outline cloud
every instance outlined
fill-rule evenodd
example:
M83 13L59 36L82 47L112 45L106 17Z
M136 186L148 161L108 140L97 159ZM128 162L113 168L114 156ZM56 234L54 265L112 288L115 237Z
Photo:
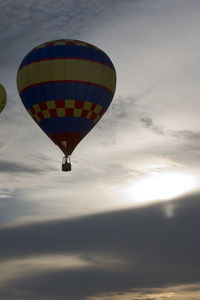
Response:
M139 117L143 114L148 96L152 93L153 87L150 87L145 89L139 93L131 96L114 96L113 102L111 104L106 113L103 117L99 122L95 128L96 134L100 140L103 145L114 145L118 143L118 139L120 135L124 134L125 131L127 136L132 131L133 125L136 129L140 126L139 121Z
M140 119L141 123L147 128L148 128L157 134L162 135L174 137L178 139L193 140L197 141L196 142L200 141L200 132L196 132L189 130L175 130L169 129L165 126L155 124L152 118L146 117L144 117Z
M113 293L126 292L132 289L140 288L161 287L167 284L187 284L196 282L199 278L199 257L200 245L196 230L199 226L199 194L185 196L173 202L175 210L172 218L167 218L165 212L168 204L165 202L151 206L129 210L101 214L69 220L64 220L34 224L21 225L17 227L1 228L0 233L1 246L0 251L0 257L1 263L16 261L27 263L29 257L48 257L58 255L77 255L84 261L88 262L84 268L79 269L59 269L46 272L39 265L36 273L30 270L29 275L23 276L17 278L4 284L4 288L17 289L21 291L30 291L37 297L42 296L54 299L63 299L67 292L69 299L85 299L89 296L102 293ZM61 259L57 256L58 266Z
M53 166L49 166L47 162L51 159L46 155L35 152L34 154L30 154L31 162L32 160L32 165L30 164L30 160L27 161L27 164L23 162L19 161L15 161L14 159L9 161L7 160L0 160L0 173L14 174L18 173L21 174L25 173L36 174L49 172L53 170L55 171L55 169Z
M165 128L166 127L160 126L155 125L152 119L147 117L144 118L141 118L140 120L143 125L147 128L151 129L153 131L158 134L163 135L167 134Z
M0 22L0 27L2 31L1 40L4 41L3 46L1 49L1 55L0 60L3 65L5 65L5 58L10 54L10 63L23 58L23 54L30 50L38 44L49 40L63 38L75 38L77 39L91 31L100 24L110 18L121 4L120 0L103 0L100 2L96 0L85 1L81 0L63 0L56 2L51 0L35 1L31 0L26 2L24 0L20 0L16 3L11 0L5 2L0 0L0 8L3 13ZM11 55L14 46L15 50L15 56Z
M0 195L0 227L6 225L4 224L9 224L14 222L16 219L21 217L26 218L29 216L29 218L34 215L40 215L41 209L38 204L33 201L29 200L30 201L23 201L23 199L17 197L15 192L14 194L11 186L11 189L1 189L2 195Z
M41 167L41 169L34 167L23 164L18 163L14 162L4 161L0 161L0 173L36 173L34 174L41 173L43 171Z

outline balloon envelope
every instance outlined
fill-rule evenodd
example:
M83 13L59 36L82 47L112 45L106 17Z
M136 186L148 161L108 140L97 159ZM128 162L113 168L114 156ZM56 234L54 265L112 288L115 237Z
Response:
M103 115L111 103L116 87L116 73L113 64L108 56L101 50L93 45L81 41L73 40L56 40L39 45L27 54L20 65L17 75L17 85L20 96L25 107L31 116L40 127L50 138L66 155L70 155L78 144L83 138L95 125Z
M7 98L6 90L5 89L1 83L0 85L0 113L2 112L6 104Z

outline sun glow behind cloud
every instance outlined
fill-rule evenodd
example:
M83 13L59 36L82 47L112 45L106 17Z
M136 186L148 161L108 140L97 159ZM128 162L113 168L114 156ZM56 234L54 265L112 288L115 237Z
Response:
M174 198L190 191L196 190L198 188L199 182L197 175L178 172L166 171L161 172L153 172L149 174L134 181L130 182L119 189L119 193L121 198L126 201L133 203L142 204L150 201L159 200L165 200Z
M138 300L151 300L149 299L156 300L161 300L165 299L172 300L178 300L199 299L200 294L199 287L199 283L195 283L197 284L185 285L171 286L158 289L159 288L151 289L142 289L142 291L136 291L119 294L115 294L101 295L93 297L90 297L89 300L133 300L131 299Z

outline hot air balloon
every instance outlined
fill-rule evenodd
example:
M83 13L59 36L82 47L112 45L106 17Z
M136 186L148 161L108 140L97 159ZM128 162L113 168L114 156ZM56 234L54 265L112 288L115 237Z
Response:
M7 96L6 91L2 84L0 84L0 113L2 112L6 104Z
M17 85L19 94L26 109L31 116L39 126L62 151L65 154L62 165L62 170L67 171L71 170L70 156L77 145L90 131L96 125L108 108L114 96L116 85L116 73L113 64L108 56L102 50L91 44L81 41L75 40L64 39L60 40L55 40L41 44L28 53L22 61L19 67L17 75Z

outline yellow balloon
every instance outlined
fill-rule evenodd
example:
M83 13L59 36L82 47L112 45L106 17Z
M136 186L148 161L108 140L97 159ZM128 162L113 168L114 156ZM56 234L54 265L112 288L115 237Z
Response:
M1 83L0 85L0 113L2 112L6 104L7 98L6 90L5 89Z

